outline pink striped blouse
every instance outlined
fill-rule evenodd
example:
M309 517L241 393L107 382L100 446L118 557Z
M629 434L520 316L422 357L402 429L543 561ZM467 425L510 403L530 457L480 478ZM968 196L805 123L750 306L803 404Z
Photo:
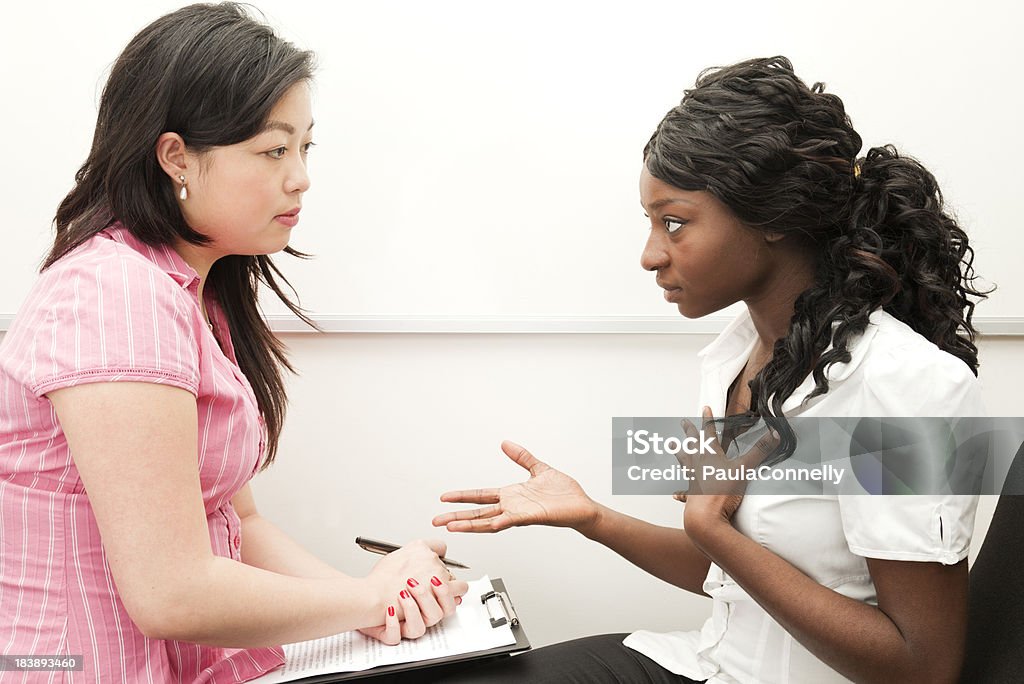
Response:
M226 320L210 287L204 288L204 297L216 334L207 327L198 304L198 275L172 248L146 246L117 224L98 234L42 273L0 345L0 655L82 655L85 668L68 672L0 672L0 682L243 682L284 663L281 648L230 649L146 638L133 623L120 600L107 563L94 515L47 392L80 383L122 381L161 383L183 388L196 396L198 411L198 464L213 553L241 561L240 521L229 500L253 475L263 454L265 429L251 387L237 366Z

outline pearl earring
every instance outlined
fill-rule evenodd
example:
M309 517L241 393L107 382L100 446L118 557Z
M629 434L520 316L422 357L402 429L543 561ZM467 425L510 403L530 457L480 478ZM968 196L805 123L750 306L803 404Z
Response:
M186 185L186 180L184 175L179 175L179 180L181 184L179 195L180 200L185 201L188 197L188 193Z

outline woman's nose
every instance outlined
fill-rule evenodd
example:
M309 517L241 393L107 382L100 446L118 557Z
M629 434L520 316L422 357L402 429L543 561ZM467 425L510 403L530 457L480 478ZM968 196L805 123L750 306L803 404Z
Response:
M654 271L661 269L668 265L668 255L665 249L663 237L655 230L651 230L641 256L641 265L645 270Z
M302 192L306 192L310 186L310 180L305 160L300 160L292 169L287 181L287 185L286 189L289 193L297 191Z

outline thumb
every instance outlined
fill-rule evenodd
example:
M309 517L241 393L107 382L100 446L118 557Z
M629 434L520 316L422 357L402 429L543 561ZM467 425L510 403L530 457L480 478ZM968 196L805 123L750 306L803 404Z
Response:
M537 459L525 448L508 440L504 440L501 445L502 451L512 460L520 466L529 471L532 475L536 475L535 469L539 467L545 466L545 464Z

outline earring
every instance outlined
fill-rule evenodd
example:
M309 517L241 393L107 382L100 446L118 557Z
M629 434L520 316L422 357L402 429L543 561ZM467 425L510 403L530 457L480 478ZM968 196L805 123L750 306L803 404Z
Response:
M188 197L188 193L186 185L186 180L184 175L179 175L179 180L181 184L179 195L180 200L185 201Z

